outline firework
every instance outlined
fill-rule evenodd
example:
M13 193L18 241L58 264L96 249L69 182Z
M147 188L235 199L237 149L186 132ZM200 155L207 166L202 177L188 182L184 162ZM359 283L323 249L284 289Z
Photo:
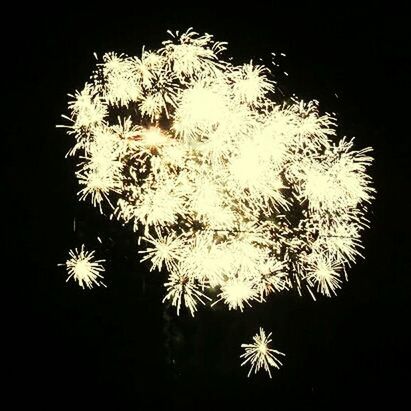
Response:
M336 134L336 119L333 115L320 113L318 102L294 99L287 103L277 103L276 84L268 67L250 62L236 66L223 57L227 44L215 41L210 34L200 35L191 29L183 33L176 32L157 50L145 50L138 56L109 53L103 55L89 81L83 89L71 95L68 132L76 138L69 154L79 159L77 177L80 185L79 198L90 202L102 212L132 226L143 245L142 260L149 263L152 270L168 270L165 301L169 301L178 311L185 306L193 316L198 306L211 299L232 309L244 310L256 301L263 302L276 293L295 289L301 294L332 296L341 288L348 267L361 253L361 232L367 226L366 213L374 192L367 170L372 161L369 148L355 151L353 140L339 139ZM72 256L70 275L83 286L97 283L101 268L83 249ZM75 261L82 261L83 269Z
M100 281L103 277L100 273L104 272L105 270L102 264L105 260L95 260L94 255L95 251L86 251L83 244L80 249L81 250L75 249L69 251L70 258L65 262L68 274L67 282L72 277L83 289L86 287L90 289L95 285L101 285L106 286Z
M245 348L245 352L239 357L244 359L241 366L248 364L250 367L248 378L252 372L257 373L261 368L268 372L270 378L272 377L270 367L273 367L279 369L282 364L278 357L281 356L285 356L285 354L269 347L271 341L271 332L266 337L265 331L260 326L259 332L253 338L254 343L248 344L242 344L241 347Z
M167 289L167 293L163 301L170 300L172 305L176 307L178 315L182 304L188 309L193 317L198 303L205 304L205 300L210 300L207 296L203 294L198 285L195 281L185 274L176 274L174 271L170 276L169 280L165 284Z

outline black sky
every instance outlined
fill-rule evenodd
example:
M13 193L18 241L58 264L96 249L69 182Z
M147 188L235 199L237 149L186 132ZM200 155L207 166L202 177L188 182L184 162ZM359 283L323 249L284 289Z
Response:
M11 71L4 79L7 105L3 123L5 130L6 197L10 210L3 215L6 223L6 264L4 275L13 280L6 316L10 319L10 347L6 369L14 403L47 407L112 405L117 409L151 409L161 404L163 409L207 408L219 409L232 404L243 410L249 404L267 405L265 409L327 409L366 406L376 402L390 407L405 397L410 381L408 372L409 330L409 202L407 198L410 149L409 105L410 43L405 12L392 4L365 9L341 7L317 8L250 3L227 9L221 3L187 7L161 5L154 2L143 7L121 4L93 8L64 5L18 10L3 17L11 27L3 37L5 66ZM241 314L220 309L202 309L194 320L187 315L178 318L160 302L164 293L162 277L138 262L137 245L131 230L109 221L90 206L77 201L73 162L64 158L72 140L55 126L66 111L67 94L83 87L94 64L93 52L114 51L137 55L143 46L156 49L166 37L166 30L188 29L214 34L217 40L229 42L228 54L237 62L268 60L271 52L286 53L276 77L284 94L319 100L321 110L338 114L340 136L355 136L357 147L373 146L376 160L370 172L378 194L370 209L371 228L364 234L365 257L349 271L350 280L336 298L314 301L291 294L278 296ZM109 288L84 291L65 281L65 271L55 265L64 261L67 250L84 242L98 246L101 257L108 259L106 281ZM284 367L269 379L263 374L247 380L245 369L239 367L240 344L248 340L261 326L272 331L275 347L287 353ZM102 246L96 242L97 234L104 239ZM73 234L73 218L78 228Z

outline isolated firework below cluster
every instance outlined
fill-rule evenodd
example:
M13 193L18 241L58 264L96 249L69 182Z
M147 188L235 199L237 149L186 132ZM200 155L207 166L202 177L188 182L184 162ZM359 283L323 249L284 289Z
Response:
M266 337L264 329L260 327L259 331L260 332L253 337L253 343L249 344L242 344L241 347L245 348L245 352L240 357L244 359L242 366L247 364L251 367L248 374L248 378L254 370L256 374L261 368L268 372L270 378L272 377L270 367L274 367L279 369L282 364L278 357L281 356L285 356L285 354L277 350L270 348L269 346L271 342L271 332Z
M190 30L182 34L176 33L157 51L143 50L137 58L109 52L103 56L89 82L73 96L69 106L69 133L75 135L75 144L68 154L77 156L80 160L76 175L81 186L79 199L88 200L102 212L131 225L145 246L142 261L148 261L153 269L168 271L165 299L177 308L186 307L193 316L200 302L225 303L229 308L242 310L256 302L264 302L272 293L295 289L301 294L306 290L314 298L317 293L332 297L341 286L348 266L360 255L360 233L366 225L366 205L372 198L371 178L365 172L372 160L369 148L355 151L351 140L337 138L335 119L331 114L319 114L317 101L303 102L294 98L288 103L276 103L276 86L267 67L252 62L237 66L221 58L226 45L216 41L208 34L201 36ZM260 332L261 342L266 337Z

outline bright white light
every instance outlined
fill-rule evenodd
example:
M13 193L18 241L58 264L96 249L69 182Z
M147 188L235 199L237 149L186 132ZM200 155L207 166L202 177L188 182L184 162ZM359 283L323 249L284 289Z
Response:
M252 284L243 279L234 278L227 281L221 286L221 299L228 305L229 309L235 309L239 308L242 312L245 304L250 305L249 301L255 298L256 293L254 289L252 288Z

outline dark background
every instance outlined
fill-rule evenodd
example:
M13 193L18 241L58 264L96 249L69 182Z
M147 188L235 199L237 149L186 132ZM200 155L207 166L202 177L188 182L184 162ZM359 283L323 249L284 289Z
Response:
M14 283L5 289L7 326L6 375L13 404L45 408L113 406L117 409L188 409L263 406L267 409L324 409L368 407L375 403L392 407L405 397L409 388L409 311L406 303L410 296L408 171L410 150L409 99L410 50L407 13L394 5L357 8L280 6L274 2L262 5L252 2L225 9L222 2L189 8L158 3L130 6L120 3L79 9L71 5L16 10L3 16L3 66L7 71L2 90L7 107L2 123L6 145L2 161L6 165L4 202L10 209L2 214L7 229L3 277ZM261 59L269 64L271 52L287 53L275 75L284 94L319 100L321 111L337 112L340 136L356 136L356 147L373 146L376 161L370 171L378 193L369 213L371 228L364 233L365 257L349 270L349 280L335 299L320 298L316 301L290 293L271 298L266 304L258 304L241 314L218 307L201 309L193 320L185 311L179 318L162 303L164 274L149 273L146 266L138 262L137 243L130 229L110 221L87 203L78 203L73 161L64 158L73 141L54 125L63 123L59 115L67 113L67 94L83 87L95 63L92 53L111 51L139 54L143 45L155 49L167 38L166 29L185 31L188 27L215 35L216 40L229 42L228 55L238 63ZM98 257L107 259L105 280L108 287L84 291L71 282L65 284L66 272L56 265L65 261L68 250L83 243L96 248ZM273 346L287 354L283 367L270 378L263 372L247 380L247 370L240 366L241 343L248 342L261 326L273 332ZM78 227L73 233L73 219Z

